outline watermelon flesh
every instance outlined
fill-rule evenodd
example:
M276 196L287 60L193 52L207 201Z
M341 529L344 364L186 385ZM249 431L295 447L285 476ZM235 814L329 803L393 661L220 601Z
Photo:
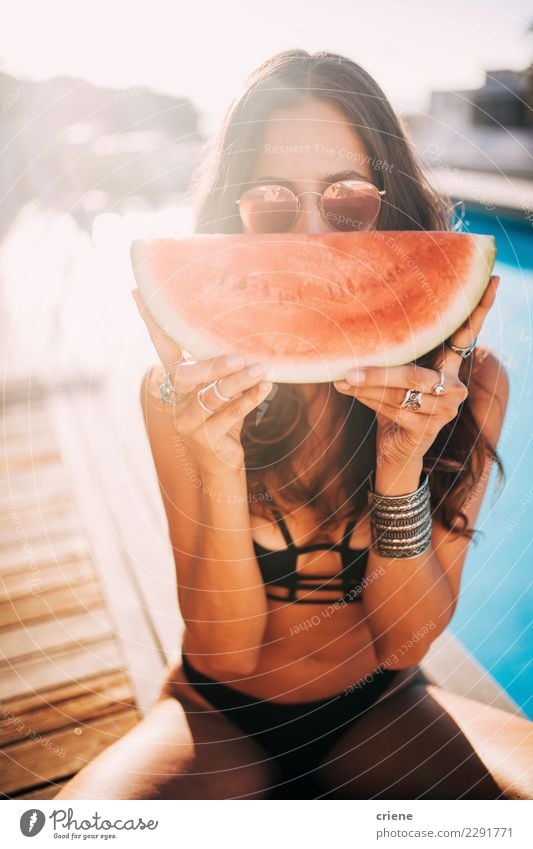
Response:
M290 383L320 383L342 379L350 366L394 366L412 361L439 345L465 321L481 298L489 282L496 252L493 236L441 231L373 231L358 232L194 235L184 238L136 239L131 246L131 258L138 289L152 317L166 333L197 361L231 353L256 353L265 364L269 380Z

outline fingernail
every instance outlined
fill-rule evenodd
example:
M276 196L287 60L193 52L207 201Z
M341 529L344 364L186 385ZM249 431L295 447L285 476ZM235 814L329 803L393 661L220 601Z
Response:
M226 365L230 368L236 368L244 366L244 357L241 355L231 355L226 358Z
M351 384L346 381L342 380L340 381L336 381L334 384L336 388L342 390L346 390L350 388Z
M248 374L251 376L258 376L264 372L265 368L263 364L261 363L256 363L256 364L248 368Z
M346 379L349 383L354 384L362 383L365 378L365 373L360 370L351 370L345 375Z

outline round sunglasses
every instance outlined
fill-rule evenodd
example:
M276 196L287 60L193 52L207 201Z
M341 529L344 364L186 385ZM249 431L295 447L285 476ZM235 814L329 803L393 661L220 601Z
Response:
M244 192L237 202L242 223L250 233L271 233L288 231L295 223L301 211L300 196L311 194L319 196L319 207L322 217L332 229L340 231L368 230L374 224L380 211L381 199L386 192L377 188L373 183L363 180L342 180L329 185L322 193L310 191L297 194L284 185L271 184L257 185Z

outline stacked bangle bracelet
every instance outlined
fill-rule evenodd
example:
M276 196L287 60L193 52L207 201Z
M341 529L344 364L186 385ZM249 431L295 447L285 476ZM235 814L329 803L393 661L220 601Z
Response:
M375 546L377 554L384 557L408 559L420 555L429 547L431 540L432 521L431 516L429 481L428 476L424 473L419 487L415 492L400 496L387 496L379 495L372 491L368 492L372 534L372 541Z

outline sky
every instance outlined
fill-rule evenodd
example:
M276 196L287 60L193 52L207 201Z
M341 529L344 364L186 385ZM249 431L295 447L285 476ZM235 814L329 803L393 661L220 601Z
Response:
M60 75L78 76L95 83L121 88L139 84L176 95L188 95L202 111L202 128L210 132L239 90L246 74L270 55L291 47L339 52L364 66L376 79L399 112L426 111L431 90L476 88L483 83L485 70L525 67L533 56L533 35L525 32L533 17L533 0L334 0L193 0L152 0L148 3L125 0L4 0L0 44L0 70L27 79L41 80Z

